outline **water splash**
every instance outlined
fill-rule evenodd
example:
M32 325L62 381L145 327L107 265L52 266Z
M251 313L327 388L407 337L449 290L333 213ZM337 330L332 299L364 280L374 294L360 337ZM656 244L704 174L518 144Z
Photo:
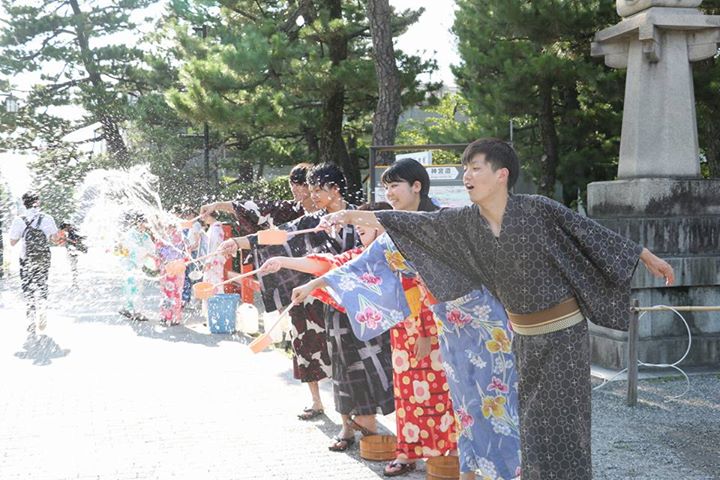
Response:
M128 213L138 213L143 215L155 238L165 238L165 226L178 224L181 220L164 209L158 191L158 177L151 173L148 166L141 165L126 169L101 169L90 171L77 191L75 197L76 210L72 217L72 223L78 225L81 232L87 237L89 245L106 249L112 248L114 244L128 226L126 220Z

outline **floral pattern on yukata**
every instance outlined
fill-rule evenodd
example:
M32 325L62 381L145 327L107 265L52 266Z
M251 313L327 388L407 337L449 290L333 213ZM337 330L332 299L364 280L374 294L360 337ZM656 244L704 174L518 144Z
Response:
M324 277L332 287L336 300L354 320L351 324L357 337L387 329L390 324L390 339L392 350L393 376L393 390L396 414L397 454L404 454L410 459L426 458L445 454L456 447L456 435L452 405L448 392L449 388L439 353L439 345L433 313L421 295L417 280L403 275L386 257L387 247L384 241L388 238L381 236L361 254L357 251L333 258L333 264L338 266L339 275L328 274ZM414 356L415 344L421 336L431 338L431 353L419 361ZM396 300L388 305L378 299L393 296Z
M508 480L520 475L520 449L518 411L518 383L511 347L511 335L506 314L500 303L487 290L478 290L456 300L434 305L444 367L447 375L454 406L459 435L458 440L462 472L474 470L481 473L483 478Z
M511 334L505 310L496 298L484 289L475 291L454 301L433 305L439 340L440 352L433 355L445 371L454 409L461 471L477 471L482 473L482 477L497 480L508 480L520 474L520 453L518 419L518 397L516 372L511 349ZM381 261L376 258L375 266L385 263L389 270L402 273L404 277L417 277L421 302L434 303L411 264L405 259L387 235L382 235L363 255L371 256L378 251L382 252ZM414 302L384 294L374 299L377 303L376 307L385 311L395 310L405 312ZM338 297L344 267L324 276ZM383 292L388 291L392 282L400 283L397 277L382 275L385 282ZM363 262L362 255L354 261L356 272ZM343 303L351 312L352 300L343 298ZM377 334L382 328L378 328L370 333ZM384 268L377 269L384 273Z

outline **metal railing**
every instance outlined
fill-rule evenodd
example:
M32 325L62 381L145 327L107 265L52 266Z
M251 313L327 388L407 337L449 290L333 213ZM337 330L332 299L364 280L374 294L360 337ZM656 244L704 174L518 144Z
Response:
M692 343L692 335L688 324L679 312L715 312L720 311L720 306L672 306L658 305L650 307L640 307L637 298L630 309L631 310L628 333L627 364L627 406L637 406L637 393L639 369L639 365L651 365L638 360L639 322L641 316L648 312L668 311L675 312L684 322L688 332L689 342L686 352L680 359L672 364L652 365L653 366L664 368L674 368L680 371L689 382L687 375L682 370L677 367L686 357L690 350Z

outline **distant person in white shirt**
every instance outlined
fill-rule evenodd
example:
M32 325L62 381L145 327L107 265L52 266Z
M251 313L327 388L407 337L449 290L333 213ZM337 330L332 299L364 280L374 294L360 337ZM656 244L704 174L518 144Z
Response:
M54 220L51 216L40 211L40 199L38 194L34 192L27 192L21 197L26 210L25 215L20 215L14 219L9 231L10 244L14 246L20 241L20 273L22 289L26 304L27 317L30 322L28 328L29 332L35 329L42 331L46 326L46 312L48 292L48 279L51 261L50 242L58 242L58 229Z

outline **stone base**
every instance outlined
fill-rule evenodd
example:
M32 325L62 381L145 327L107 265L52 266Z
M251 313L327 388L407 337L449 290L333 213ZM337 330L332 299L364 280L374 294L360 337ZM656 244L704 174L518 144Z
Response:
M590 216L607 227L645 246L672 265L677 277L674 287L664 287L662 280L652 277L642 265L638 267L632 283L632 296L640 301L641 306L665 305L690 306L720 306L720 180L682 179L636 179L588 184L588 211ZM640 320L639 337L639 359L651 363L673 363L684 355L688 342L687 330L681 319L671 312L653 312L647 314ZM681 313L689 325L693 337L691 350L682 366L705 366L720 365L720 312ZM606 368L624 368L627 336L624 332L616 332L592 325L591 331L593 362Z

